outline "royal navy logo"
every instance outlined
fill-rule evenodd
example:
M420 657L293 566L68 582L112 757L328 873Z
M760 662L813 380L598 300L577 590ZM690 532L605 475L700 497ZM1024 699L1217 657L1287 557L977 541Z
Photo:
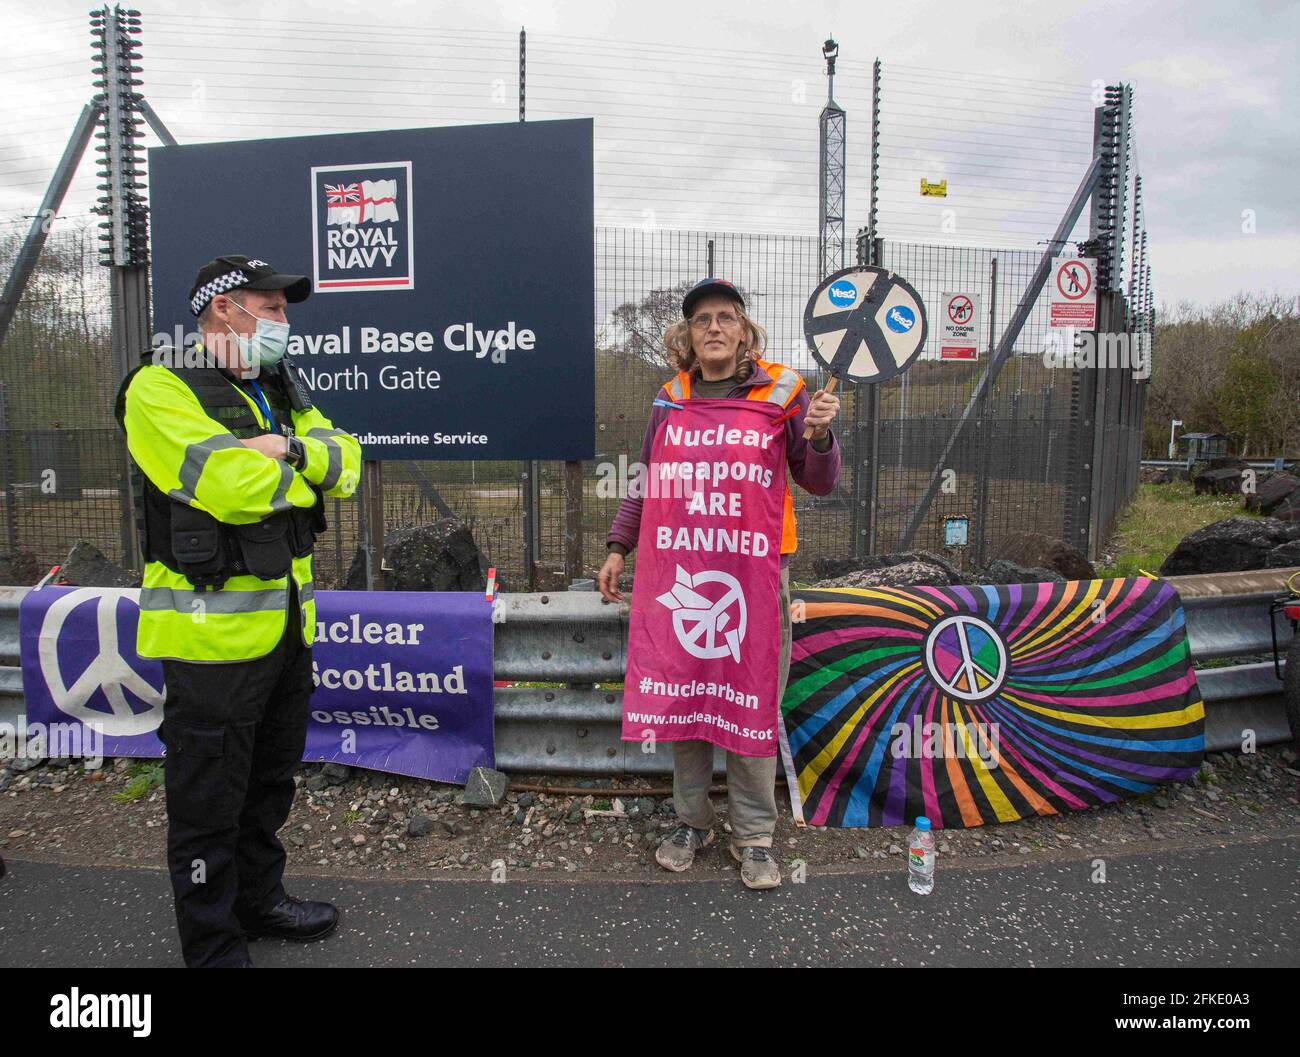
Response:
M383 163L312 167L311 188L313 211L313 279L316 292L403 290L414 289L414 260L412 202L412 166L410 162Z

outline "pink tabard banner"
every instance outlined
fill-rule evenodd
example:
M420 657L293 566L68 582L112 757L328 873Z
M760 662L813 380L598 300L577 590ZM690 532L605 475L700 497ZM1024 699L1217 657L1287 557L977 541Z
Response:
M629 632L629 652L624 694L623 740L702 740L748 756L768 756L776 754L780 639L780 548L786 465L784 411L770 402L696 398L671 405L654 439L644 490Z

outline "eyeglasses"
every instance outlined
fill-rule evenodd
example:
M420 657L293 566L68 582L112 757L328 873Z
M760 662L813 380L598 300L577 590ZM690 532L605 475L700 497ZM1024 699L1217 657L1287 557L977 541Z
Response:
M696 330L707 330L712 324L715 317L710 313L699 313L689 320L691 327ZM717 314L716 319L720 327L729 328L739 323L738 317L732 313L725 311Z

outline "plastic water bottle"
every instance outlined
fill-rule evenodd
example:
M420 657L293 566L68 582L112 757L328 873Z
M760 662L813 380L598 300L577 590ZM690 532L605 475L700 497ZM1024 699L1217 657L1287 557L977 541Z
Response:
M935 862L935 843L930 821L927 817L921 816L916 819L914 830L910 837L908 846L909 886L912 891L919 894L928 894L933 890Z

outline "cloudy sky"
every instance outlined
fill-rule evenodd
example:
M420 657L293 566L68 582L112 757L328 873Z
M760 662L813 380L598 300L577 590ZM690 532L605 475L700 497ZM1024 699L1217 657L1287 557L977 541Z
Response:
M819 43L832 33L842 48L835 98L849 113L848 231L866 223L871 61L883 60L881 228L893 238L1029 249L1046 237L1086 163L1091 139L1091 94L1098 83L1128 82L1135 91L1135 161L1141 174L1157 296L1163 303L1213 301L1243 290L1300 295L1300 135L1300 66L1293 54L1300 31L1300 5L1281 3L963 3L761 2L709 8L682 0L524 3L319 0L309 8L232 0L216 5L144 0L144 91L181 142L514 119L517 106L517 33L528 28L528 118L592 116L596 122L598 224L816 235L817 214L817 115L826 93ZM86 4L45 0L46 21L33 23L30 6L8 2L0 65L5 111L0 117L0 219L32 212L90 84ZM68 223L85 214L95 194L87 165L67 201ZM949 180L949 200L920 198L919 178Z

